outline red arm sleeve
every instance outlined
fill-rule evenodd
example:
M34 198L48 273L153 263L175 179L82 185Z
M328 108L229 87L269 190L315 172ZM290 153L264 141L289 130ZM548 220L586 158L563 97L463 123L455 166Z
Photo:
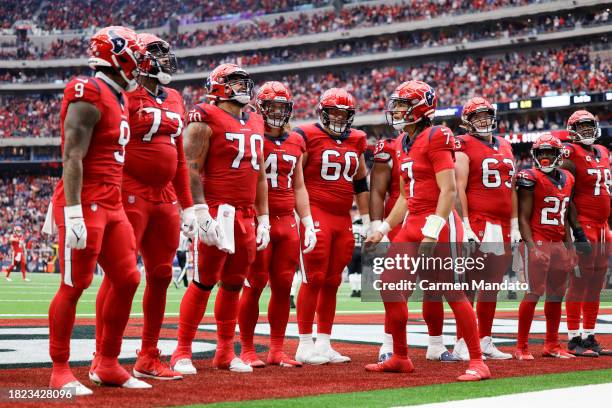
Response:
M178 161L176 174L172 182L175 191L182 208L184 209L194 206L190 189L188 170L183 147L183 139L182 135L176 138L177 152Z
M430 161L432 164L435 173L445 170L452 169L454 168L454 156L455 140L452 131L445 127L438 127L433 129L429 137L430 139L427 153Z

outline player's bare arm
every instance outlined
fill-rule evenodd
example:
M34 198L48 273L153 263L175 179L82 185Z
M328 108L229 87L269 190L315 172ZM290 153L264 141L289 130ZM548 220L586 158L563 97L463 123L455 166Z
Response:
M366 240L366 244L375 244L381 241L386 233L403 221L407 213L407 202L405 194L404 180L400 177L400 194L391 211L384 221L378 231L374 231ZM381 232L381 228L385 232Z
M455 173L458 203L457 209L460 215L463 219L468 218L468 204L466 192L469 174L469 158L464 152L455 152Z
M265 215L269 213L268 208L268 185L265 170L265 166L264 162L263 155L259 159L259 168L257 188L256 193L256 197L254 205L257 216Z
M391 178L391 170L388 163L375 162L370 173L370 193L369 212L371 221L378 220L382 220L384 217L384 203L386 195Z
M200 122L192 122L184 129L184 147L185 155L188 167L190 184L193 200L195 204L205 204L205 199L203 187L200 176L202 170L206 161L207 155L209 148L212 131L208 125Z
M356 201L359 212L363 219L365 214L369 218L369 208L370 194L368 190L367 181L367 167L365 163L365 157L362 153L359 160L359 166L356 174L353 180L356 196Z
M517 193L519 202L518 211L519 228L522 238L530 249L534 247L535 244L533 238L530 222L533 210L534 193L533 190L525 188L519 188Z
M295 168L295 173L293 179L294 192L295 200L296 210L300 218L301 219L310 215L311 215L310 207L309 202L309 196L304 182L303 171L303 166L302 162L303 158L303 154L298 160L298 162Z
M63 175L66 206L72 206L80 204L83 175L83 169L82 162L88 151L92 137L94 128L100 118L100 113L94 105L86 102L74 102L68 106L64 125L65 138L63 156Z
M436 173L436 180L440 193L438 200L435 214L443 219L447 219L451 212L457 195L457 186L456 186L454 169L448 169Z

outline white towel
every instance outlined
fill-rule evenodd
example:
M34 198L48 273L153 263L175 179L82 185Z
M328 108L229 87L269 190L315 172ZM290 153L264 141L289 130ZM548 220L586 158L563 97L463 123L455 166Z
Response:
M235 254L234 226L235 214L235 207L228 204L223 204L218 207L217 222L223 232L223 239L221 243L218 248L222 251L227 252L231 254Z
M41 230L44 234L51 235L55 234L57 232L57 228L53 215L53 206L52 202L50 202L48 208L45 219L44 223Z
M501 225L491 223L487 221L485 226L485 230L482 238L480 247L479 248L481 252L486 254L489 253L499 256L505 254L504 248L503 231Z

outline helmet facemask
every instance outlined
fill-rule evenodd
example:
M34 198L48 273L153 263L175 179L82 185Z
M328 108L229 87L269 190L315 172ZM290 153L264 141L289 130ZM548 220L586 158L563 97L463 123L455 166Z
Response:
M267 125L273 128L282 128L287 124L291 116L293 107L293 103L289 101L284 101L264 100L258 102L258 105L260 112L264 119Z
M342 107L328 107L330 106L321 108L319 113L321 124L333 133L340 135L350 128L354 119L355 111L356 110Z
M599 127L597 122L589 119L587 119L580 121L576 122L569 130L570 135L574 142L586 145L591 145L600 137L601 131Z
M531 154L533 158L537 168L546 173L549 173L562 164L562 150L556 147L550 146L544 146L540 147L531 149Z
M399 98L392 97L389 101L385 113L386 119L388 124L398 131L402 131L405 127L405 126L419 122L421 120L411 121L407 120L407 118L415 107L420 105L420 103L413 105L410 104L408 100Z
M495 112L488 109L484 109L480 110L477 110L469 115L466 120L463 120L463 127L475 136L486 138L491 136L494 129L496 129L496 123Z
M149 60L150 67L148 72L141 72L141 75L157 78L161 84L165 85L171 82L172 78L172 74L176 73L177 69L177 60L175 54L170 52L170 49L168 44L164 42L155 42L148 45L147 48L148 53L147 57Z
M138 83L136 79L140 73L139 67L142 57L139 53L134 53L127 47L125 51L122 55L112 55L112 59L115 66L114 67L115 71L125 80L126 86L121 87L128 93L136 90L138 86ZM130 72L123 69L120 63L124 64L133 63L133 68Z
M252 79L248 75L240 74L232 74L227 77L226 85L226 94L230 96L227 99L235 102L243 106L247 105L250 101L252 97L252 93L254 86Z

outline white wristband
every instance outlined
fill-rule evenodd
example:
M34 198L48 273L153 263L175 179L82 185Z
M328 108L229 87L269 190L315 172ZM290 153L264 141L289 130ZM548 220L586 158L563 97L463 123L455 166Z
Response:
M259 225L269 226L270 224L269 219L269 215L267 214L263 214L256 217Z
M380 225L377 230L379 232L386 236L391 230L390 224L385 220Z
M370 229L372 232L376 232L378 231L380 226L382 223L382 221L380 220L372 220L370 223Z
M446 224L446 221L441 217L433 214L428 216L427 216L425 225L422 227L421 231L424 236L437 240L440 233Z
M83 218L83 215L81 203L76 205L70 206L66 206L64 209L64 214L65 218L71 218L69 219L78 218Z
M314 229L314 224L313 219L311 215L309 215L302 218L301 221L303 225L306 229Z
M516 218L511 218L511 229L515 229L518 230L519 228L518 218L514 217Z
M208 205L204 203L205 204L196 204L193 206L194 210L194 211L203 210L209 210L209 206Z
M369 214L361 214L361 219L363 224L366 225L370 223L370 218Z

